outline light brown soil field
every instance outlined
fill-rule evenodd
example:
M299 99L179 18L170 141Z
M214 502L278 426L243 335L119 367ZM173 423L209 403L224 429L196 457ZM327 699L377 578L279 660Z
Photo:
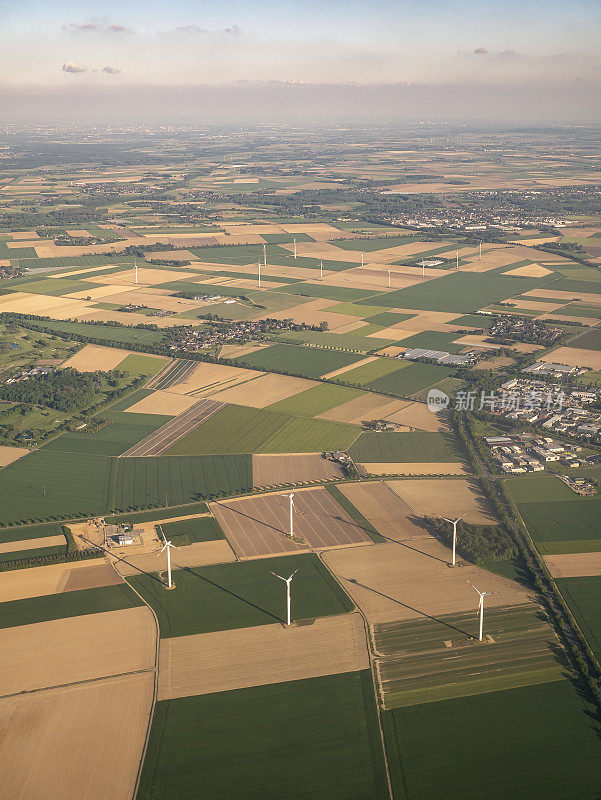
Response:
M285 626L277 624L165 639L161 640L158 700L217 692L360 670L369 668L365 628L361 617L357 612L317 619L311 624Z
M159 270L138 265L138 286L160 284L172 281L184 280L185 281L190 279L190 272L174 270ZM135 286L135 271L133 267L131 269L109 275L111 284L131 285ZM83 278L90 283L105 283L105 276Z
M543 288L526 291L522 295L523 298L530 298L543 297L549 299L556 299L559 301L563 300L568 301L574 299L581 300L584 304L601 305L601 293L590 293L574 292L555 290Z
M255 343L257 344L237 345L223 345L219 354L221 358L234 358L256 352L261 349L270 346L270 343Z
M120 458L158 456L166 452L179 441L194 430L224 407L222 403L207 399L201 399L188 409L165 424L122 454Z
M89 298L97 302L106 299L114 303L113 297L120 294L123 294L124 288L122 285L118 285L108 284L110 285L98 286L96 287L92 286L88 289L75 292L69 294L67 297L82 300L86 300Z
M372 361L376 360L377 356L369 356L338 369L325 374L320 377L327 379L336 377L345 373L351 370L372 362Z
M413 462L386 462L384 463L363 463L362 465L369 475L461 475L466 473L467 469L461 463Z
M166 415L176 416L187 410L198 401L194 398L183 395L175 394L168 391L156 391L125 410L129 413L136 413Z
M318 241L326 241L330 239L334 239L341 236L341 232L336 228L325 223L297 223L293 224L282 225L284 231L291 234L300 233L306 233Z
M113 585L119 581L112 570L103 561L101 565L90 566L89 562L82 561L65 564L61 564L11 571L3 573L0 583L0 602L43 596L71 590L70 579L77 573L81 573L81 583L86 581L92 585L77 586L73 588L92 588L108 585ZM100 566L104 567L100 573Z
M13 232L10 234L13 240L19 241L24 240L29 240L40 239L36 231L21 231L19 232Z
M183 298L172 297L167 290L156 289L147 289L135 290L123 292L123 286L118 294L110 294L110 302L118 304L144 305L151 309L158 309L180 313L190 309L197 308L202 305L201 302Z
M193 372L181 382L169 387L170 392L181 394L202 393L207 396L217 392L265 374L261 372L253 370L208 363L199 363Z
M291 483L326 480L334 478L340 478L344 476L342 469L337 463L328 461L319 454L303 453L301 454L256 454L252 456L253 476L253 485L257 487Z
M58 535L47 537L7 542L2 542L0 536L0 553L9 553L39 548L60 546L64 546L66 542L64 535Z
M92 307L88 307L84 312L74 312L70 316L75 316L77 320L83 322L90 321L119 322L125 325L134 326L141 324L153 324L160 328L175 327L184 325L190 327L199 324L192 321L185 321L176 317L164 317L148 316L144 314L102 310L97 310ZM53 317L64 319L68 318L69 314L64 314L60 317L55 310L52 314Z
M173 551L171 557L172 569L201 566L212 564L231 562L235 560L235 556L227 541L222 539L204 542L197 542ZM144 572L149 573L166 571L167 566L165 553L161 559L157 551L138 555L134 554L111 554L110 558L114 563L120 574L126 577Z
M550 303L519 298L510 300L519 309L531 310L545 312L551 312L558 308L562 308L565 304L561 303Z
M398 541L415 538L423 538L427 533L408 506L384 483L379 481L368 481L359 483L339 484L339 488L347 498L368 521L386 538Z
M108 371L115 369L130 353L127 351L116 348L86 344L84 347L62 364L62 368L70 367L76 369L81 372L93 372L97 370Z
M492 351L500 349L506 345L492 344L485 340L489 337L485 334L469 334L467 335L461 336L454 341L454 343L472 347L478 347Z
M367 393L331 409L317 416L320 419L356 424L360 424L364 421L387 418L391 414L397 413L411 404L407 401L395 400L382 395Z
M539 277L543 277L551 273L552 271L536 263L534 264L527 265L509 270L502 274L508 275L528 277L538 278Z
M462 516L467 523L485 525L498 524L489 510L485 498L480 492L474 481L442 478L429 480L392 480L385 483L419 516L442 516L455 517Z
M326 242L297 242L297 255L300 257L310 257L322 260L328 260L343 261L351 263L361 263L361 251L348 251ZM293 243L289 245L281 245L292 253L294 249ZM365 264L371 255L371 253L365 253Z
M365 326L366 321L362 319L358 319L354 322L351 322L336 329L337 334L341 334L348 333L352 332L360 328Z
M241 222L237 223L225 223L221 226L227 233L234 234L251 234L256 235L280 233L285 233L284 229L279 225L267 223L249 224Z
M386 347L381 350L377 351L378 355L395 357L405 352L409 348L393 345L392 346ZM409 332L406 333L409 335Z
M305 390L319 385L317 381L274 374L267 374L257 378L250 383L245 383L241 385L227 389L211 396L213 400L234 404L244 405L256 408L262 408L297 394Z
M5 446L1 445L0 448L0 467L7 466L30 452L28 448Z
M401 340L417 333L425 331L448 331L447 324L461 315L455 313L426 311L420 311L396 308L390 310L395 312L412 314L413 316L409 319L404 320L397 325L389 327L370 335L365 338L372 338L397 339Z
M450 568L451 552L431 537L411 540L409 544L385 543L371 547L342 549L324 554L324 560L366 616L370 624L399 619L418 619L427 616L435 617L474 609L473 628L466 632L477 636L477 613L478 597L466 581L470 581L481 591L497 592L486 599L486 608L528 602L527 592L517 584L471 565L465 564L458 568Z
M421 269L419 274L410 275L402 273L398 268L391 270L390 287L388 287L388 276L384 266L377 270L371 264L371 268L355 268L341 272L332 273L325 278L323 283L327 285L355 288L377 291L384 291L388 289L397 289L406 288L425 281L432 277L427 274L425 280L421 275Z
M551 575L555 578L565 578L595 576L601 576L601 552L590 552L588 553L581 553L565 554L544 556L544 559Z
M323 321L328 323L329 332L335 332L340 328L348 323L357 321L357 317L352 315L341 314L325 310L328 307L332 307L332 299L319 299L312 301L277 312L269 312L265 314L256 316L256 319L268 318L277 319L286 319L291 318L298 323L305 323L308 325L318 325Z
M14 311L15 312L36 314L40 313L54 317L57 309L68 308L73 309L76 314L79 309L87 309L89 305L80 300L67 300L62 297L58 297L36 294L30 294L23 292L16 292L13 294L3 296L0 308L2 312Z
M310 548L322 549L372 542L365 532L335 500L325 488L295 490L294 534L300 541L294 541L289 538L289 499L286 493L268 494L212 503L210 507L239 558L252 558L298 551Z
M561 347L556 350L541 357L542 361L565 364L571 366L585 366L590 367L595 371L601 369L601 351L569 347Z
M13 697L0 699L0 761L3 778L3 794L15 800L65 800L70 797L79 800L129 800L133 795L139 762L141 758L153 695L153 676L149 673L142 673Z
M72 570L69 574L61 590L62 592L75 591L111 585L116 585L120 583L120 579L106 562L103 559L101 564L88 566L87 569L76 570Z
M146 259L150 261L155 259L159 260L194 261L198 258L194 254L187 250L183 249L181 250L170 250L150 252L146 254ZM170 238L176 239L178 235L171 234ZM173 243L176 244L175 240Z
M390 421L409 427L427 431L444 431L448 430L448 426L445 415L431 412L425 403L414 402L409 404L395 412L388 414L385 418Z
M549 237L543 237L535 239L527 239L528 246L533 247L541 245L546 243L558 241L558 237L554 236ZM518 240L515 240L511 243L517 244L521 244L523 240L522 241Z
M536 318L541 321L550 320L557 320L567 322L573 322L592 327L596 327L599 323L599 318L589 318L577 316L570 316L554 312L548 314L544 314Z
M149 669L153 667L156 630L151 612L144 606L116 611L90 614L0 630L0 645L3 651L3 663L0 672L0 696L94 679L111 675ZM39 653L39 658L31 656Z

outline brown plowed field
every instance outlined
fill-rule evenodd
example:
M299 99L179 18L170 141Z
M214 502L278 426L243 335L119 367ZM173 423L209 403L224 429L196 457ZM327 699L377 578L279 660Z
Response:
M359 614L354 613L317 619L311 624L285 626L277 624L165 639L161 640L158 700L230 690L254 686L315 677L369 668L364 625Z
M153 676L150 672L0 699L0 764L2 771L2 795L16 800L132 800L139 762L141 758L153 695Z
M92 372L98 370L102 371L115 369L130 353L127 351L116 348L87 344L74 355L62 364L63 368L70 367L78 370L81 372Z
M467 480L438 478L422 480L390 480L385 483L419 516L441 516L452 517L463 516L467 523L485 525L498 524L490 512L485 499L474 482Z
M155 628L151 612L145 606L115 611L84 615L0 630L0 647L4 653L0 673L0 696L94 679L111 675L143 670L152 668L154 662Z
M319 385L317 381L275 374L267 374L254 379L251 385L244 383L211 395L212 399L226 403L244 405L256 408L263 408L272 404L288 398L305 390Z
M28 448L5 446L0 446L0 467L7 466L30 452Z
M324 480L343 477L344 473L337 463L328 461L319 454L304 453L300 454L261 454L252 456L253 474L253 486L269 486L286 483L299 483L316 480Z
M364 421L379 419L383 419L396 412L400 411L409 405L408 401L395 400L381 395L366 393L318 415L318 418L323 419L354 424L359 424ZM350 368L355 368L358 363L354 363Z
M554 555L545 556L544 559L551 574L555 578L587 577L588 576L601 576L601 552L591 552L589 553L578 553Z
M427 534L411 510L385 483L378 481L369 481L361 483L340 484L338 487L348 499L357 509L376 529L380 533L387 538L399 541L417 537L422 538Z
M448 566L451 559L451 552L430 536L402 544L388 543L362 548L351 548L324 553L324 560L367 617L370 623L401 619L415 619L446 614L473 609L475 618L479 597L466 581L469 580L481 591L497 592L486 599L486 606L491 607L525 602L529 599L525 590L514 582L467 564L453 569Z
M60 564L6 572L2 574L2 579L0 583L0 602L43 596L81 588L93 588L109 585L114 585L119 582L112 569L104 562L92 565L88 562L83 561L66 564ZM77 581L80 585L74 586L72 581Z
M211 504L211 510L219 522L237 555L241 558L250 558L294 552L310 547L320 549L372 542L365 532L335 500L325 488L300 489L294 493L294 535L308 544L289 539L289 502L287 493L267 494Z
M224 539L204 542L197 542L190 545L181 547L177 550L173 550L171 555L172 569L201 566L210 564L230 562L235 560L234 554L228 543ZM143 571L147 573L165 571L167 566L165 553L160 557L158 551L136 555L122 555L116 556L115 564L120 574L124 576L136 575Z

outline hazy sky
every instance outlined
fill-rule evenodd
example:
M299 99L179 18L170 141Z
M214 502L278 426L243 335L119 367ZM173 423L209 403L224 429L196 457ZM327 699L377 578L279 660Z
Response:
M100 5L86 0L55 2L0 0L0 88L8 115L41 113L63 97L65 113L74 114L83 98L82 114L97 101L96 110L129 106L131 112L152 113L152 97L162 104L166 97L172 113L190 110L191 97L203 106L202 113L219 113L226 97L250 110L258 94L266 100L268 113L284 112L288 102L305 96L335 114L355 111L359 99L371 109L374 103L390 116L412 117L412 110L441 117L452 112L451 100L470 109L477 97L484 116L502 114L531 116L539 105L547 117L599 119L601 0L352 0L278 0L215 2L136 0L125 4L108 0ZM457 109L456 118L474 113ZM299 94L298 85L307 85L309 90ZM221 96L213 87L223 87Z

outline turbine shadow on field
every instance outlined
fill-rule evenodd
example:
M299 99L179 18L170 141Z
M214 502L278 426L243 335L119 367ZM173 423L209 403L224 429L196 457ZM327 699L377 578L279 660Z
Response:
M414 612L426 618L439 623L444 626L457 632L469 638L473 638L473 635L445 621L414 608L409 605L387 595L371 587L361 583L355 579L350 578L346 578L347 581L355 585L368 590L388 600Z
M181 570L187 574L205 582L233 597L241 601L272 618L277 622L284 623L284 619L279 617L268 610L258 605L250 600L215 582L205 576L198 573L188 567L186 567Z
M217 502L215 504L250 520L266 527L270 528L280 534L287 532L282 528L278 528L266 521L255 517L231 506L223 504L223 505Z
M401 546L432 559L447 566L450 562L449 561L438 557L427 552L422 551L415 547L411 546L404 541L401 541L387 537L382 534L379 534L387 541Z

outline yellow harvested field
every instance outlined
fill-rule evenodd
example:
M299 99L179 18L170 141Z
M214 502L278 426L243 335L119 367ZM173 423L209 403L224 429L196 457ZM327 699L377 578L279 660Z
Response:
M169 392L180 394L190 394L194 393L205 396L212 395L227 388L230 388L240 383L249 381L265 374L261 372L253 370L208 363L199 362L191 374L181 382L169 387Z
M310 481L319 481L343 477L344 473L338 464L327 460L318 453L302 453L298 454L256 454L252 455L253 479L254 487L270 486L288 483L304 483Z
M511 301L517 309L531 310L545 312L551 312L558 308L562 308L564 304L562 303L548 303L543 301L539 301L517 298Z
M108 371L116 368L130 353L127 351L116 348L87 344L80 350L61 365L63 369L69 367L76 369L81 372L92 372L97 370Z
M494 350L500 349L502 345L498 344L492 344L486 341L489 336L482 334L468 334L460 337L454 340L454 343L472 347L480 347L485 349ZM507 345L503 345L504 348Z
M321 414L317 418L326 420L356 424L360 424L364 421L386 418L390 415L400 411L410 405L410 401L394 400L386 396L370 393L366 393L362 395L333 408Z
M541 321L550 320L556 320L566 322L573 322L588 326L595 327L599 324L599 318L588 317L572 316L554 312L553 313L540 315L537 319Z
M325 374L320 377L327 379L336 377L345 373L351 370L362 366L372 362L372 361L376 360L377 356L369 356L338 369Z
M467 470L462 463L436 462L385 462L381 463L364 463L361 465L369 475L461 475L466 473Z
M235 345L236 344L228 345L223 345L219 354L221 358L235 358L252 353L269 346L272 343L255 343L257 344Z
M151 669L154 663L156 630L153 616L146 606L121 610L91 614L8 628L0 629L0 646L3 652L3 660L0 672L0 696L105 677L111 675ZM40 658L32 658L32 654L41 654Z
M552 271L536 263L534 264L527 265L509 270L502 274L524 277L530 277L534 278L543 277L551 273Z
M332 273L323 279L323 283L327 285L355 288L378 291L385 291L388 287L388 278L385 266L375 270L372 264L372 269L359 267L340 272ZM395 268L391 273L390 289L400 289L424 282L420 270L419 274L407 274L408 270L404 272L399 268Z
M185 298L172 297L168 290L143 288L139 290L124 291L121 285L119 293L114 293L110 295L110 302L124 305L142 305L146 306L150 309L157 309L176 312L180 313L190 309L198 308L201 304L200 302Z
M341 237L341 232L336 228L325 223L296 223L281 226L285 232L292 234L299 233L306 233L318 241L325 241Z
M587 553L578 553L543 556L549 571L554 578L565 578L595 576L601 576L601 552L591 552Z
M190 272L174 270L160 270L138 266L138 285L149 285L160 284L173 281L190 279ZM132 266L131 270L126 270L122 272L116 273L110 275L110 280L112 284L131 285L135 285L135 271ZM105 283L105 276L98 276L82 279L94 283Z
M90 286L90 288L71 293L67 296L74 299L85 300L89 299L97 302L109 297L112 302L119 302L113 300L113 297L123 293L124 288L122 285L118 285L108 284L110 285L96 286Z
M92 588L116 584L120 581L112 569L104 562L99 565L92 565L88 562L82 561L11 571L3 573L0 583L0 602L43 596L81 588ZM77 580L84 585L72 585Z
M527 291L523 293L522 297L529 298L543 297L543 298L569 301L574 299L579 300L586 304L601 305L601 293L592 293L574 292L555 290L544 288L540 288Z
M287 319L291 318L298 323L305 323L308 325L318 325L324 321L328 323L329 332L335 331L350 322L357 322L357 316L342 314L324 310L332 306L332 300L320 298L312 301L277 312L269 312L259 316L255 319L267 318L276 319Z
M155 391L125 410L130 413L155 414L169 416L176 416L187 410L197 402L196 398L186 396L186 395L175 394L168 391Z
M439 478L430 480L394 480L386 481L387 485L410 507L417 516L442 516L455 517L462 516L468 523L485 525L498 524L488 508L486 500L475 483L469 480Z
M409 404L398 410L383 417L392 422L412 428L427 431L444 431L448 430L447 418L445 414L431 412L425 403L414 402Z
M576 348L572 347L561 347L547 354L540 359L543 361L557 363L573 366L585 366L597 370L601 369L601 351Z
M0 468L10 464L29 453L29 449L20 447L15 447L0 445Z
M143 673L0 699L0 763L2 767L2 794L15 800L65 800L70 797L79 800L130 800L133 795L151 709L154 687L153 674Z
M184 325L191 326L198 324L193 321L185 321L176 317L159 317L130 312L132 313L103 310L97 310L92 307L88 307L85 311L79 312L75 315L78 321L92 321L119 322L125 325L134 326L142 324L153 324L160 328L175 327ZM57 313L53 312L52 316L57 317Z
M497 592L487 599L487 608L528 602L528 593L519 585L509 580L465 563L458 569L449 568L452 553L431 536L422 539L413 539L409 544L397 543L386 543L369 547L344 549L325 553L322 558L367 617L370 624L401 619L419 619L426 616L435 616L474 610L473 631L477 635L477 596L467 582L471 581L482 591Z
M254 379L251 384L246 383L233 387L212 395L212 399L223 402L248 406L256 408L263 408L277 402L288 398L314 386L319 386L318 382L306 379L274 374L266 374Z
M423 538L427 533L415 517L412 511L385 483L378 481L363 482L346 484L339 484L338 487L347 498L357 509L376 529L380 533L388 539L399 541L415 538Z
M297 255L300 257L310 257L325 260L343 261L351 263L361 263L361 251L344 250L333 244L326 242L297 242ZM292 253L294 249L294 244L280 245ZM371 253L365 253L365 263L371 255Z
M66 542L64 535L51 536L33 539L27 539L15 541L5 542L0 541L0 553L11 553L39 548L60 546L64 546Z
M310 624L286 626L275 624L165 639L161 640L158 700L218 692L360 670L369 668L365 626L358 612L316 619Z
M39 239L39 236L36 231L19 231L10 233L13 240L19 241L26 240L30 240ZM20 243L19 246L23 246Z
M197 542L190 545L181 547L173 552L171 556L172 569L201 566L212 564L231 562L235 560L235 556L227 541L222 539L213 541ZM161 559L157 557L158 549L152 552L135 555L124 554L124 555L110 554L110 560L114 562L119 573L125 577L138 574L144 572L148 573L166 571L166 558Z

